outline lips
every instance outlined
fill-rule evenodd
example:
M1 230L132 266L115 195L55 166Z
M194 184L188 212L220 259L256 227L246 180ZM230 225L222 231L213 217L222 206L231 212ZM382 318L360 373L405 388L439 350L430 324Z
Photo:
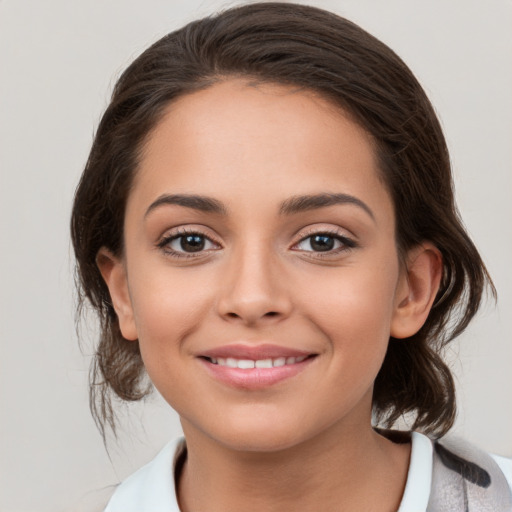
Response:
M247 390L257 390L266 388L297 375L307 368L312 361L316 358L317 354L300 350L272 345L250 345L238 344L220 347L208 350L201 353L198 358L211 377L227 385Z

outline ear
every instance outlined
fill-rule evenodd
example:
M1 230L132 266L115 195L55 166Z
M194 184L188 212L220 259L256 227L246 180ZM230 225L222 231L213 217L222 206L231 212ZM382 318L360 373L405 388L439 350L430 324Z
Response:
M405 268L402 269L400 280L396 290L394 311L391 326L391 336L395 338L406 338L416 334L426 321L439 288L442 274L442 254L433 244L425 243L410 250L407 255Z
M115 256L107 249L103 247L98 252L96 259L96 263L105 282L109 290L114 309L117 315L121 332L124 338L130 340L137 340L138 337L134 319L133 309L129 292L126 269L124 262L119 258Z

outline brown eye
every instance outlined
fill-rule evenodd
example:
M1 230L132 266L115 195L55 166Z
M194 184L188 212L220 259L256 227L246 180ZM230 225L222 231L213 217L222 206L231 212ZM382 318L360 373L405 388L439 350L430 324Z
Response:
M188 233L186 234L176 235L164 241L162 245L168 247L173 253L197 253L206 250L217 248L217 245L205 236L199 233Z
M322 233L309 236L300 241L297 245L297 249L302 251L325 252L340 248L344 245L341 240L337 237L328 234Z
M205 238L202 236L194 234L195 235L188 235L179 237L179 244L181 249L186 252L197 252L203 250L205 246Z
M310 244L312 249L316 251L328 251L333 249L335 245L335 240L332 236L324 235L315 235L310 238Z
M319 253L324 252L331 252L336 253L345 250L353 248L356 246L355 242L347 237L336 234L324 233L316 233L302 239L299 243L295 245L294 249L306 252L314 252Z

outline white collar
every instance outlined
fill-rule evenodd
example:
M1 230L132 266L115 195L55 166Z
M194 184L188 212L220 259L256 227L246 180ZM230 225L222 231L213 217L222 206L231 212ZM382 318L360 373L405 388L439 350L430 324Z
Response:
M412 432L411 443L411 453L406 485L400 506L398 512L426 512L431 489L433 458L433 448L431 440L424 435L416 432Z
M109 502L104 512L180 512L177 501L174 483L174 459L176 451L183 439L181 438L168 443L153 460L138 470L119 485Z
M174 483L174 469L175 455L183 439L181 438L167 444L152 461L141 468L121 483L115 491L104 512L180 512L177 501ZM432 470L432 443L429 438L422 434L413 431L411 441L411 455L405 491L398 512L426 512L430 493Z

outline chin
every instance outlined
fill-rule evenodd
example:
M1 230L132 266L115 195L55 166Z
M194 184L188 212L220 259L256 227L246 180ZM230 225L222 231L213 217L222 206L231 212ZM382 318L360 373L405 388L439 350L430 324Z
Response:
M207 418L205 422L194 421L189 416L188 420L181 416L181 422L185 436L189 442L202 437L204 441L208 439L225 448L239 452L253 452L266 453L277 452L288 449L302 442L308 438L307 431L296 421L288 421L284 418L278 418L274 415L239 414L234 416L226 414Z
M284 419L280 420L274 416L267 419L245 417L241 420L240 419L235 420L227 418L223 421L222 428L215 433L211 432L212 437L217 439L218 442L231 449L242 452L253 452L268 453L277 452L291 448L304 442L314 435L308 431L307 426L296 421L291 422Z

